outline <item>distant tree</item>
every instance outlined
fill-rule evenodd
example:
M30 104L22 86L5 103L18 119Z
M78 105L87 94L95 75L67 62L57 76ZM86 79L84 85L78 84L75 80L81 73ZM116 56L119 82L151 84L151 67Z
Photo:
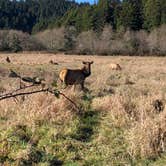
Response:
M142 0L124 0L122 3L122 4L121 8L117 9L120 12L119 17L117 22L118 24L118 26L122 26L126 29L128 28L134 30L138 30L142 29L143 23L143 15L142 4Z
M65 12L73 7L79 5L73 1L59 0L19 0L21 1L13 0L0 0L0 28L3 29L15 29L20 30L31 33L32 29L35 24L39 24L34 29L38 30L42 30L46 28L50 22L51 19L56 19L64 15Z
M153 29L154 27L158 27L160 25L166 23L166 1L164 0L143 0L144 4L144 27L149 30Z
M76 44L77 32L74 26L69 26L71 27L68 27L65 29L65 33L64 38L65 42L64 47L65 51L69 51L74 49Z

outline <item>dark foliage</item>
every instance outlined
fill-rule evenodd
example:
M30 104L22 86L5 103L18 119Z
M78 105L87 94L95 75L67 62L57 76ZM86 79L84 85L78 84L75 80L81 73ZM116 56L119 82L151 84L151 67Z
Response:
M61 16L69 9L77 5L76 3L72 1L60 0L24 0L17 1L15 0L12 1L8 0L0 0L0 29L14 29L21 30L27 32L31 32L33 27L35 31L39 31L45 29L50 21L52 19L56 20L55 19Z
M19 0L21 1L13 0L14 1L6 0L0 0L0 29L15 29L20 30L31 33L33 31L34 33L40 31L50 28L58 26L75 26L78 32L90 30L93 30L100 33L105 25L111 25L114 29L118 29L122 27L125 29L138 30L143 29L150 30L161 25L166 23L166 0L122 0L124 1L116 0L99 0L97 4L93 5L89 5L88 3L83 3L79 4L74 1L62 0Z

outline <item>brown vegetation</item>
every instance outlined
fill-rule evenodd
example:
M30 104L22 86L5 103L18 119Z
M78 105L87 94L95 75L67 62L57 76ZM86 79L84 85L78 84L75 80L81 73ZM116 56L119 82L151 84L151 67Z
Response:
M50 52L64 52L64 51L68 54L76 54L91 55L89 54L96 55L94 54L103 55L130 55L132 56L137 55L141 56L148 55L166 55L166 37L165 39L166 33L166 25L162 25L161 27L155 29L150 32L143 30L137 31L133 31L129 30L125 31L123 29L118 31L113 31L110 26L106 26L100 34L98 34L93 31L88 31L78 34L75 29L71 28L59 28L51 29L38 33L34 35L29 35L25 33L19 31L9 30L0 30L0 51L16 52L23 51L33 51L42 50Z

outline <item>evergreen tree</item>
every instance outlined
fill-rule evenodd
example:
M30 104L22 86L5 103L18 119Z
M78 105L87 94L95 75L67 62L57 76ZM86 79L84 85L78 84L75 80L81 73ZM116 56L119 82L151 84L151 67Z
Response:
M149 30L155 27L157 27L162 24L165 23L166 23L166 1L164 0L148 0L144 1L146 0L142 1L144 2L144 27Z
M74 49L75 47L76 42L77 32L74 26L69 26L71 27L67 27L65 31L65 37L64 35L65 39L65 43L64 47L66 51L69 51Z
M142 4L142 0L124 0L121 7L120 12L119 18L116 19L118 19L117 23L118 21L118 26L122 26L126 29L127 28L129 28L133 30L140 30L142 28L143 22L143 17Z
M15 29L20 30L31 33L33 26L38 23L40 25L36 25L35 29L38 30L42 30L46 28L51 21L50 20L56 19L64 15L65 12L75 6L79 5L73 1L59 0L19 0L21 1L13 0L0 0L0 28L3 29Z

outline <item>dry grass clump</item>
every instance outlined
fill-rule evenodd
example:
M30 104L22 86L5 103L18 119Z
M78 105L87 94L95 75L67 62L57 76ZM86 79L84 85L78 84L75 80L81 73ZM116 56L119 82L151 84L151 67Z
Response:
M120 95L116 94L111 96L106 96L102 97L94 98L92 102L92 108L96 110L96 111L100 111L104 115L103 120L109 119L110 123L115 127L119 127L124 129L125 133L125 139L128 144L128 152L132 157L134 159L138 157L147 158L151 158L151 159L155 158L159 156L166 151L166 122L165 124L166 111L165 109L160 112L155 108L153 103L158 100L163 102L165 106L165 101L162 95L156 96L154 93L147 96L143 95L135 96L135 97L129 94L125 95L126 94Z
M126 138L129 144L129 152L133 157L133 158L141 156L141 157L146 158L155 158L159 156L164 152L166 151L166 134L165 111L157 116L156 114L154 118L150 117L146 117L141 121L137 122L126 134Z
M92 108L96 110L96 111L100 111L101 113L106 114L106 115L111 117L112 123L116 126L123 127L121 126L126 126L126 125L128 121L128 116L126 112L125 113L125 109L121 102L123 100L120 96L114 95L112 96L107 96L95 98L92 102Z
M112 73L111 71L110 73L109 67L106 65L101 65L99 71L97 67L93 68L93 72L91 77L89 79L88 77L88 82L89 86L92 91L92 93L96 95L97 96L103 96L108 94L109 93L113 93L113 90L108 83L109 80ZM95 64L98 65L100 64Z
M77 110L73 104L63 97L61 95L59 99L52 95L48 94L37 94L33 95L24 97L19 97L18 100L13 99L2 101L0 102L0 106L1 110L0 113L0 117L3 118L7 119L7 123L11 125L12 123L13 125L20 124L25 124L29 126L33 125L36 121L52 122L62 122L71 120L72 118L75 114ZM80 100L80 95L77 93L72 93L68 91L68 92L65 93L68 97L79 105L81 98Z

